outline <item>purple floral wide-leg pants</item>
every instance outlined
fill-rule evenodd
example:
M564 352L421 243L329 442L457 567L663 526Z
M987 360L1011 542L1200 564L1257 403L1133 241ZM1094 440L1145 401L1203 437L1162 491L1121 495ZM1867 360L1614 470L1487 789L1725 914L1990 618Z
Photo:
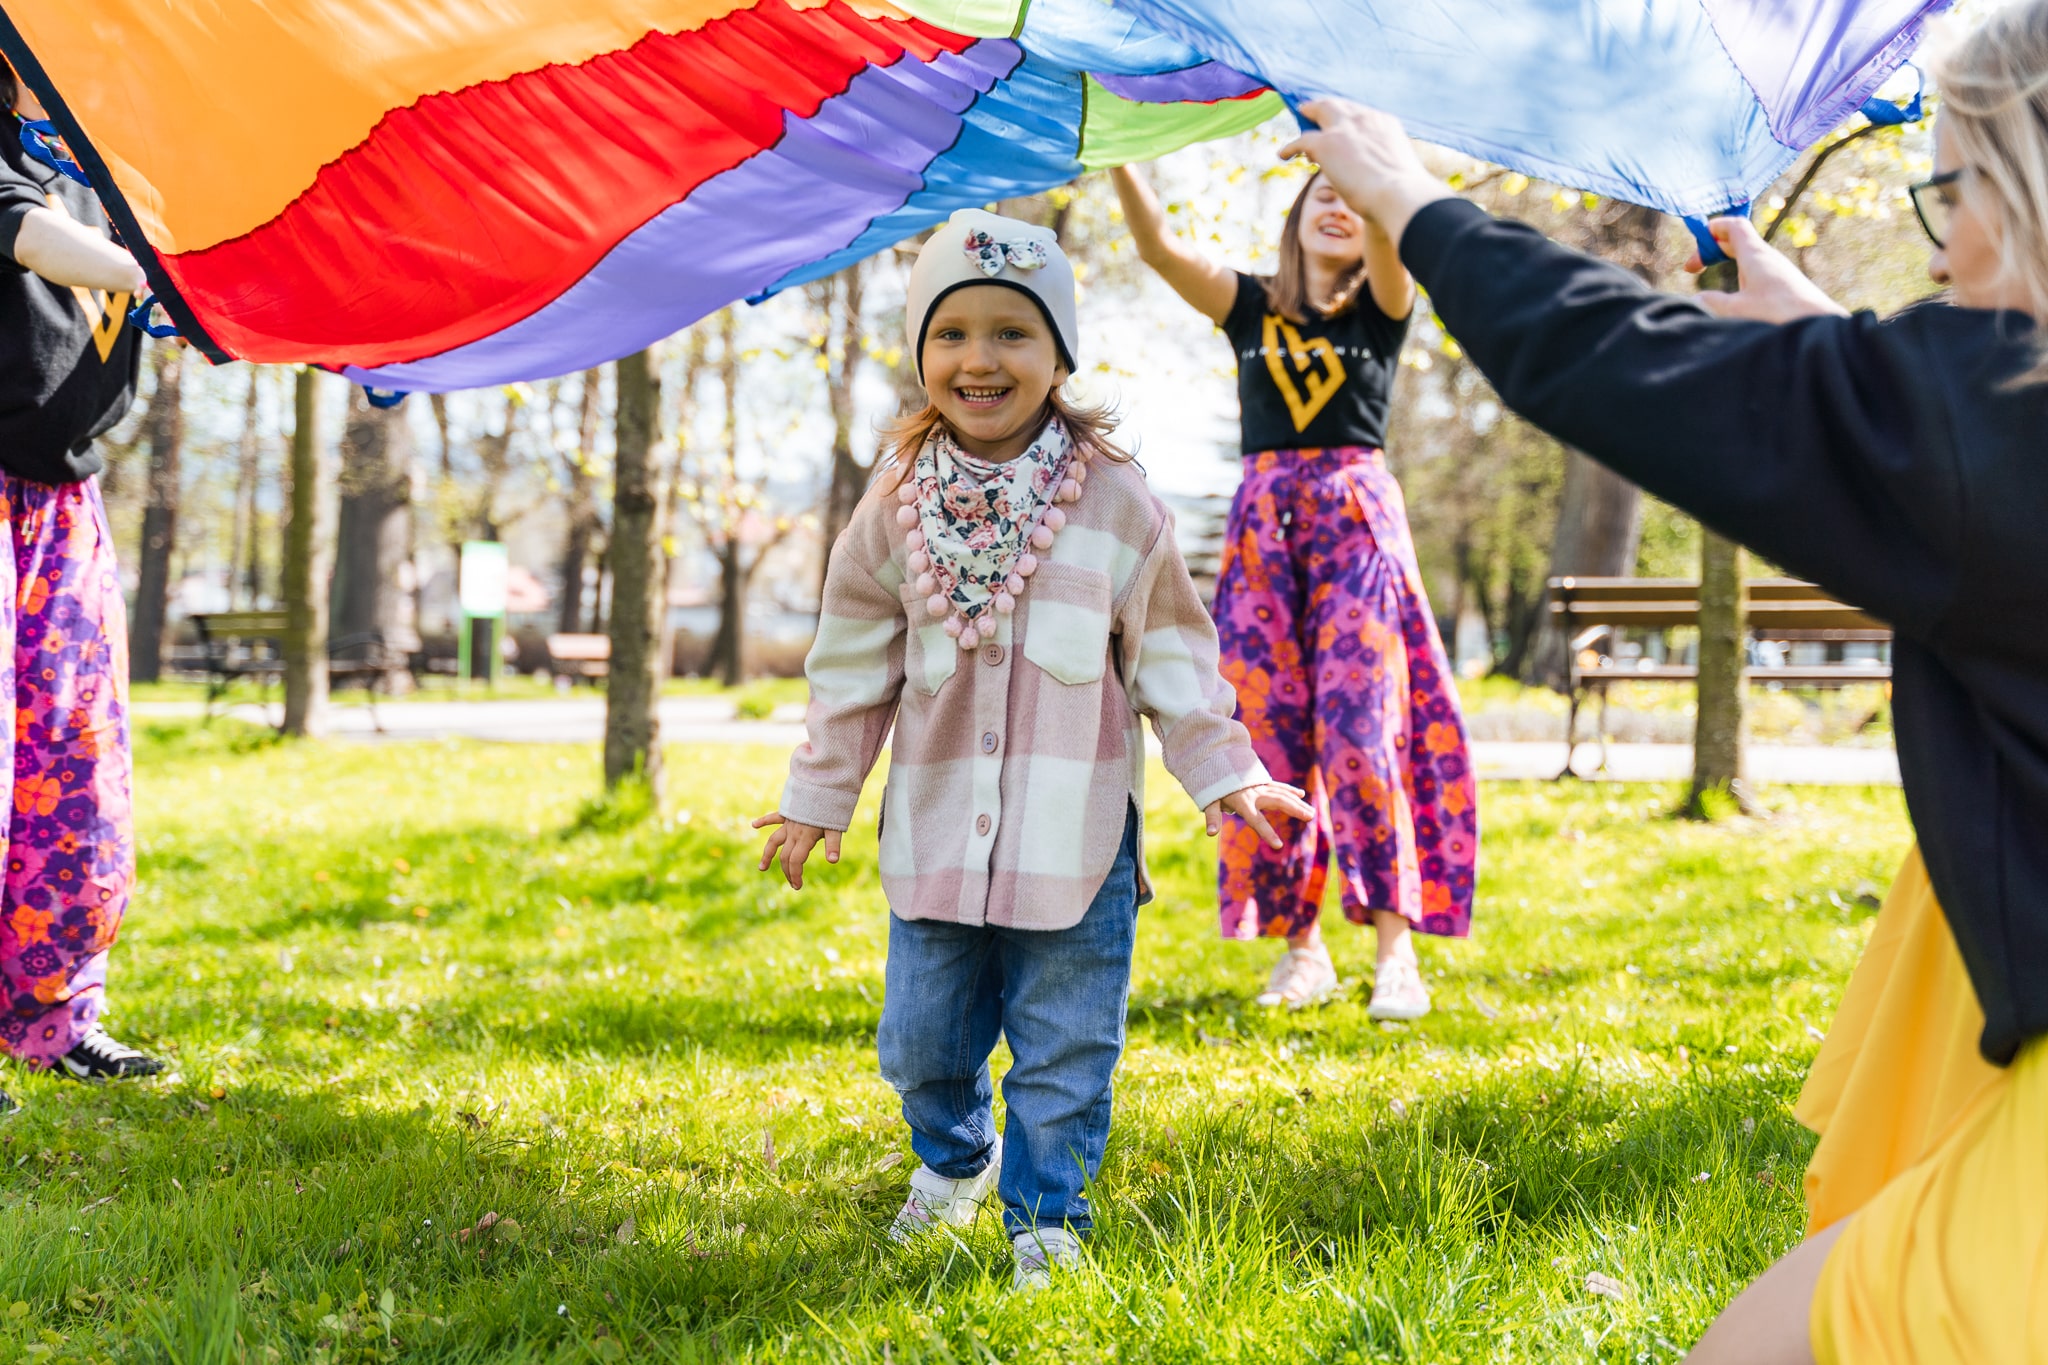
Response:
M1271 851L1241 820L1225 822L1219 876L1222 934L1230 939L1293 935L1316 923L1333 851L1347 919L1366 924L1373 909L1395 910L1422 932L1459 937L1469 933L1478 849L1475 782L1452 675L1419 576L1400 490L1378 451L1355 447L1262 452L1245 457L1245 474L1231 511L1215 606L1224 672L1238 691L1240 718L1273 779L1305 787L1318 816L1308 823L1272 816L1288 847Z
M94 1025L101 1011L108 957L128 902L134 877L125 609L107 521L96 481L52 486L0 473L0 505L4 505L11 553L0 555L0 639L13 645L0 659L0 700L11 704L12 807L6 835L4 895L0 895L0 987L5 993L0 1049L38 1068L48 1067Z

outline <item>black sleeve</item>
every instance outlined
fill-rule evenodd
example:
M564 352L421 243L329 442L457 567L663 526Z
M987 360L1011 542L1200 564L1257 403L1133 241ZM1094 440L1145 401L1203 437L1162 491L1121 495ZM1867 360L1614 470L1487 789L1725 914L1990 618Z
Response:
M29 212L48 205L46 193L32 181L22 176L4 162L0 160L0 253L10 264L15 262L15 245L22 221Z
M1369 287L1361 287L1354 305L1376 354L1390 361L1397 361L1415 313L1416 305L1411 304L1409 312L1400 319L1391 318L1380 309Z
M1233 343L1241 347L1248 344L1247 338L1257 337L1266 309L1266 296L1263 281L1258 277L1240 271L1236 273L1237 291L1232 307L1221 325L1223 330Z
M1461 200L1429 204L1409 223L1401 244L1403 258L1449 329L1513 410L1717 530L1915 634L1930 630L1953 589L1957 569L1959 489L1953 454L1908 347L1887 342L1884 325L1869 315L1817 317L1782 326L1715 318L1690 300L1653 291L1627 271L1554 244L1525 225L1502 221Z

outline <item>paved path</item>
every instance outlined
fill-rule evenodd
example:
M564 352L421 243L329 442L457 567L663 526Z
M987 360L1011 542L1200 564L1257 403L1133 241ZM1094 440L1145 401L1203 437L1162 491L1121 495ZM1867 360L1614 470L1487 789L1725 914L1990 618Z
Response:
M594 743L602 737L604 706L601 698L575 697L561 700L389 702L377 707L385 729L377 733L367 707L347 704L331 708L332 732L338 738L376 742L460 738L515 742ZM1752 779L1763 783L1896 784L1899 780L1896 754L1889 748L1751 745L1748 753ZM791 749L805 737L797 708L781 708L771 720L734 720L731 703L716 697L664 698L660 708L663 737L675 743L752 743ZM1479 741L1472 749L1482 779L1547 779L1563 768L1563 742ZM1692 771L1690 746L1670 744L1615 744L1610 746L1607 779L1626 781L1681 781ZM197 703L138 703L133 710L139 718L200 715ZM1590 776L1599 759L1597 745L1582 742L1577 755L1577 770ZM259 724L267 719L261 706L243 703L228 713ZM267 722L275 724L282 706L272 705Z

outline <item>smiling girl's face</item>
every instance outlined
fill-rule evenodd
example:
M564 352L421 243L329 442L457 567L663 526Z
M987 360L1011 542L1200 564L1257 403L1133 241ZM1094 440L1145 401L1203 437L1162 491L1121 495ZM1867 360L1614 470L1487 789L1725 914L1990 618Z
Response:
M1325 262L1339 272L1349 271L1360 264L1364 251L1364 223L1362 218L1348 206L1326 178L1318 174L1303 201L1298 233L1300 244L1306 257Z
M1009 460L1028 449L1044 424L1048 397L1068 377L1051 327L1041 309L1027 294L1001 285L970 285L949 293L932 313L925 335L922 361L926 393L966 452L986 460Z

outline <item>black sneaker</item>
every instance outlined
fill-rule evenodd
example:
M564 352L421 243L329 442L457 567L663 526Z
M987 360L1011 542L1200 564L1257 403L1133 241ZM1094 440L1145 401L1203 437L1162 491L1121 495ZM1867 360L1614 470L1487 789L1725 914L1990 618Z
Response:
M80 1081L91 1081L148 1077L164 1071L167 1065L163 1060L148 1056L115 1040L101 1027L95 1026L68 1052L60 1057L51 1069L53 1076Z
M4 1091L0 1091L0 1118L9 1117L21 1111L22 1106Z

